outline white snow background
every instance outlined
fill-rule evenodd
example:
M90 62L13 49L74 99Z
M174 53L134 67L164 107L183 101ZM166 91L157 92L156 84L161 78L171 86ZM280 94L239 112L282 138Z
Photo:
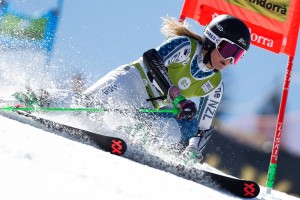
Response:
M56 134L36 128L30 125L21 123L17 121L0 116L0 199L7 200L54 200L65 199L80 200L84 199L89 200L111 199L134 200L142 200L147 199L151 200L168 199L214 199L218 200L233 199L240 199L231 195L176 176L172 174L143 165L122 157L116 156L76 141L69 140ZM261 187L261 194L255 199L296 199L298 198L276 191L272 191L271 195L266 196L264 187Z

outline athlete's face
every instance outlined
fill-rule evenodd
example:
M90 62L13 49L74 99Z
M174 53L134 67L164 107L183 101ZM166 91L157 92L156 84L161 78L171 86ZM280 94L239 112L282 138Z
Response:
M221 70L225 68L231 64L231 60L233 59L230 58L225 60L218 52L217 49L214 49L211 53L211 59L212 65L211 67L218 70Z

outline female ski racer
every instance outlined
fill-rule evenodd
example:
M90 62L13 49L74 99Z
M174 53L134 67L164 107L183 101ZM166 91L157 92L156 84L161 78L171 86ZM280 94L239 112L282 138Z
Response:
M180 140L181 136L180 129L176 121L181 119L190 120L196 116L198 120L198 129L189 140L188 145L182 154L182 158L188 161L198 162L203 158L201 153L204 148L214 129L212 123L217 108L221 100L223 91L223 85L220 71L232 64L237 64L249 48L250 44L250 34L248 28L241 20L229 15L219 15L210 22L205 29L203 38L188 29L188 26L171 18L164 18L161 31L168 38L162 44L155 49L151 49L145 52L141 58L129 64L121 66L112 71L85 91L84 94L94 105L101 104L112 105L116 108L122 107L129 108L152 108L161 109L171 105L179 109L179 114L175 118L169 118L162 122L160 126L169 129L164 131L166 134L171 133L171 138ZM198 106L192 101L187 98L199 97L200 101Z
M166 118L162 117L154 122L146 121L161 130L159 137L169 140L172 143L180 142L183 137L188 137L182 135L178 122L184 120L190 121L195 117L197 120L197 130L193 133L189 133L188 138L188 145L182 153L181 158L186 162L196 163L203 159L202 152L214 129L212 122L223 93L223 85L220 71L232 64L237 64L249 48L250 44L250 34L248 28L241 20L229 15L219 15L212 20L205 28L203 37L188 29L187 25L172 18L164 18L161 31L167 38L162 44L155 49L151 49L145 52L141 58L131 63L119 67L109 73L98 81L84 92L82 101L85 106L94 107L107 107L132 109L141 108L162 109L171 105L179 109L179 114L174 118ZM110 119L110 115L104 115L103 120L111 127L120 125L121 119ZM190 98L198 96L199 100L198 107ZM23 97L18 94L15 97L20 100Z

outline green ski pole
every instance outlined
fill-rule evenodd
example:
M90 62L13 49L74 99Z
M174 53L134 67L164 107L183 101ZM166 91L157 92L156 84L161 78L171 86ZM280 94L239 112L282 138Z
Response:
M0 110L7 111L29 111L33 112L42 111L67 111L74 112L79 111L92 112L104 112L108 111L117 112L127 112L130 110L126 109L114 109L94 108L77 108L57 107L46 107L42 108L26 107L17 107L7 106L5 107L1 107ZM169 109L159 109L161 110L153 109L149 109L139 108L141 109L132 110L134 111L144 113L170 113L176 115L180 112L179 111L177 108Z

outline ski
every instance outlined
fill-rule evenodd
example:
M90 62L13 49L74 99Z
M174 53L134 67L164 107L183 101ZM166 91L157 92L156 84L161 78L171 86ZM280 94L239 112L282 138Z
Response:
M73 139L80 139L96 145L99 148L112 154L118 155L122 155L126 152L127 148L126 142L122 139L117 137L103 135L85 130L81 129L68 125L56 122L53 121L45 118L34 115L28 112L20 111L15 111L13 112L24 117L29 118L37 122L46 128L52 130L65 133L67 134L68 138Z
M260 186L256 182L248 180L241 179L224 174L210 171L208 170L196 167L191 167L189 168L182 164L177 164L176 171L176 175L188 179L206 186L217 189L221 191L227 192L235 196L243 198L248 199L254 198L258 196L260 192Z
M201 170L204 179L209 179L213 182L217 184L217 186L221 189L229 192L236 196L243 198L254 198L259 195L260 191L260 189L259 185L255 182L247 180L240 179L219 174L203 170Z

